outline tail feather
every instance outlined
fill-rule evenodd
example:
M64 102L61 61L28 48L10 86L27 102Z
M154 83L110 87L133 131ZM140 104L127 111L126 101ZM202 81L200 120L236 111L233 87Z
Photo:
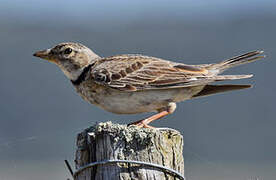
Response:
M234 57L224 61L220 62L221 63L212 64L206 67L209 71L215 73L213 74L218 74L226 70L227 69L240 65L245 64L256 61L257 60L264 58L266 56L256 56L263 53L263 51L253 51L242 55Z
M231 80L241 79L250 78L254 75L250 74L251 75L220 75L212 77L214 78L214 81L218 81Z
M231 85L206 85L202 91L201 91L197 94L192 97L194 98L206 96L213 95L213 94L225 92L229 91L238 90L244 89L252 87L251 85L235 85L229 84Z

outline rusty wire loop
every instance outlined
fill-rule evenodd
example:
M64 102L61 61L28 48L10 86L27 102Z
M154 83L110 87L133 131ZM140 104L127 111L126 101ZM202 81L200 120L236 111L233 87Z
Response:
M105 161L101 161L90 163L86 165L81 167L76 171L73 174L70 170L71 168L68 162L66 164L67 168L69 169L70 173L74 179L79 173L80 173L85 170L94 166L101 165L111 164L116 163L124 163L137 164L151 167L156 168L164 172L164 173L168 173L173 176L176 177L181 180L185 180L185 178L182 174L178 172L173 169L157 164L146 162L130 160L103 160Z

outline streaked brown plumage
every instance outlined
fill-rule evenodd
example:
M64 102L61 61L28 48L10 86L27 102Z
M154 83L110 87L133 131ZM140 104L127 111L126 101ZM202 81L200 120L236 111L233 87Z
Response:
M142 127L149 127L148 123L173 112L176 107L175 103L196 97L205 96L221 92L246 88L250 87L250 85L209 85L211 82L248 78L253 75L218 75L227 69L239 65L255 61L265 56L256 56L264 52L261 51L254 51L215 64L193 65L189 65L165 60L158 58L140 55L127 54L101 58L88 48L83 45L76 43L61 43L53 48L37 52L34 55L48 60L58 65L74 85L78 93L87 101L113 113L124 114L130 114L157 111L159 113L149 118L133 123Z

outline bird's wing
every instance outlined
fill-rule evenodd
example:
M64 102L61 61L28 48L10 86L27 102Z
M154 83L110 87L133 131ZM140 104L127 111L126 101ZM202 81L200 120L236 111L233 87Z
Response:
M201 85L214 81L213 78L208 76L208 70L197 66L177 63L172 62L164 60L157 58L139 55L118 55L114 56L100 59L96 66L91 70L91 76L95 82L113 88L123 91L135 91L153 89L159 89L176 88Z

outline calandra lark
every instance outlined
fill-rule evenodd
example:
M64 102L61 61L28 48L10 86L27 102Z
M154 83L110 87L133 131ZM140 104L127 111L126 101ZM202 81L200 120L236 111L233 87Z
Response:
M254 51L222 61L222 62L212 64L190 65L169 61L154 57L133 54L117 55L109 57L101 57L85 46L81 44L68 42L59 44L52 48L37 52L33 55L47 60L57 65L71 81L77 91L83 99L109 112L120 114L131 114L158 111L158 113L148 118L132 123L141 127L149 127L149 123L174 112L177 102L227 91L242 89L250 87L250 85L211 85L209 84L218 81L241 79L250 77L253 75L218 75L227 69L235 66L255 61L265 56L257 56L264 51Z

